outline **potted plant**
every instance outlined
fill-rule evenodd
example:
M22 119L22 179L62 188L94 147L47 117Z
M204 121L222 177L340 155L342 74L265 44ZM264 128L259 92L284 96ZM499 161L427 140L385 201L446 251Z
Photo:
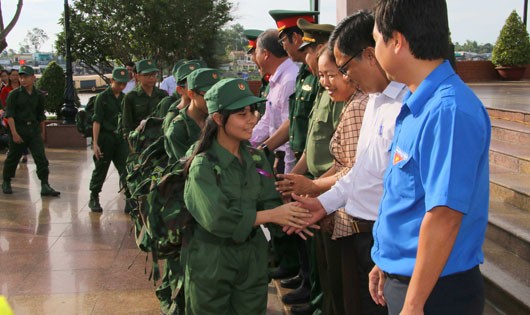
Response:
M529 35L524 24L514 9L507 19L499 35L492 52L492 62L502 79L507 80L519 80L524 76L525 67L530 61L530 42Z

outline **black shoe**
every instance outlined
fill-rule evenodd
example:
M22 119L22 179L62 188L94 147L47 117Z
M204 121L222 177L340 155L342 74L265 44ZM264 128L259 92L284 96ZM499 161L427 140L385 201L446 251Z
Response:
M309 303L310 304L297 305L293 305L291 308L291 314L294 315L312 315L316 309L316 308Z
M91 195L88 205L89 208L94 212L102 212L103 210L100 204L98 195Z
M11 182L8 180L4 180L2 184L2 189L4 194L12 194L13 192L11 186Z
M302 277L299 275L298 275L294 277L281 280L280 279L280 283L281 287L289 289L295 289L299 287L301 285L302 281Z
M41 196L59 196L60 194L60 192L53 189L49 184L46 183L41 185Z
M282 302L285 304L301 304L308 303L310 299L310 289L304 286L300 286L300 287L282 297Z
M298 270L294 271L292 271L285 269L280 266L275 270L269 274L269 277L273 279L282 279L291 278L297 275L298 274Z

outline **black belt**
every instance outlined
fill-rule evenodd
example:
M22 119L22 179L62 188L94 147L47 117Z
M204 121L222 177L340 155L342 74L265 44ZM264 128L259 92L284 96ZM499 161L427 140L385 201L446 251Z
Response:
M253 228L249 235L246 239L241 242L238 242L231 238L224 238L218 237L205 230L205 229L199 226L196 226L194 232L193 236L202 241L216 245L227 246L233 246L243 244L253 239L257 235L257 231L261 228Z
M391 273L384 272L384 273L387 278L396 280L403 283L409 283L411 279L411 277L394 274L389 274Z
M363 220L354 218L350 221L353 230L353 234L366 233L372 233L374 222L374 221Z

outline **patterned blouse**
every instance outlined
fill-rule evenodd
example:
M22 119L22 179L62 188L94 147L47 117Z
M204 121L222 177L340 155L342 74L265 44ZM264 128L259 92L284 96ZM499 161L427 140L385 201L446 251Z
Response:
M330 150L334 158L335 176L337 180L346 175L353 166L355 162L357 146L363 118L369 96L358 89L344 107L341 116L340 121L330 142ZM334 225L332 239L348 236L353 234L353 230L351 226L351 217L346 213L344 209L339 209L334 217Z

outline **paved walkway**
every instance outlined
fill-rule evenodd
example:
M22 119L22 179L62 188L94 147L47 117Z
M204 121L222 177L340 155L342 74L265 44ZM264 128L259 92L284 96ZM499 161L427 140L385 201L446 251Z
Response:
M149 272L150 265L145 263L146 255L137 250L131 232L131 222L128 215L122 212L124 205L122 196L117 194L118 178L116 171L112 166L100 200L104 209L103 215L91 213L87 206L89 197L88 186L93 166L90 149L74 150L47 149L51 172L50 181L52 186L62 192L60 198L40 198L40 184L35 173L35 165L30 157L28 164L21 164L12 182L14 195L0 195L0 295L6 295L16 315L25 314L159 314L158 302L154 295L154 286L144 273L146 266ZM470 85L488 107L499 107L530 112L530 82L513 83L479 83ZM275 290L271 285L269 289L269 315L282 314ZM5 154L0 154L0 168L2 168Z
M87 206L89 198L88 185L93 167L90 149L78 150L46 149L50 163L50 184L62 193L60 198L40 197L40 183L36 175L33 160L29 158L28 164L21 164L12 183L14 192L11 196L0 193L0 294L5 295L16 314L160 314L153 284L144 273L146 266L146 255L137 249L131 233L130 217L122 212L124 206L123 197L117 193L118 181L117 171L112 167L100 197L104 212L100 214L91 213ZM269 310L267 314L274 315L282 314L275 290L270 286L269 291ZM0 154L0 165L2 169L6 154ZM151 267L147 264L148 273Z

